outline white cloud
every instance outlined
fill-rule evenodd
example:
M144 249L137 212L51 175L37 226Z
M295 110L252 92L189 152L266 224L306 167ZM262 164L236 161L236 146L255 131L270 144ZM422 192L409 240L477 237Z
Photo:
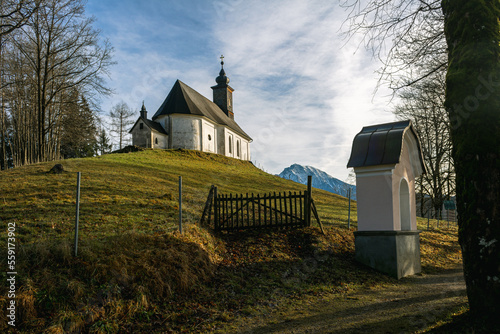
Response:
M386 105L372 97L378 77L374 72L377 66L366 51L357 49L354 43L341 47L344 43L338 33L345 14L336 4L323 1L274 1L263 6L261 2L239 2L225 20L215 21L214 33L225 53L228 74L239 87L234 96L236 117L254 138L253 157L274 174L293 163L312 165L340 178L345 178L348 172L346 166L354 136L365 125L387 122L393 119ZM241 90L251 91L251 94L239 94Z
M103 110L122 99L137 110L144 99L150 114L154 113L178 78L210 99L212 86L219 70L217 58L221 53L225 55L225 68L234 92L235 119L254 140L252 144L253 158L270 172L277 173L294 162L322 169L334 176L343 179L348 176L346 166L354 136L363 126L394 120L382 91L373 99L373 94L378 77L374 72L378 66L364 50L356 50L356 40L346 44L339 35L339 28L346 14L335 2L291 0L283 1L267 1L217 0L210 2L176 2L154 1L154 5L140 6L134 1L102 2L88 1L101 24L103 34L109 37L116 50L115 59L119 62L113 71L111 85L116 87L117 96L104 102ZM115 10L113 3L121 8Z

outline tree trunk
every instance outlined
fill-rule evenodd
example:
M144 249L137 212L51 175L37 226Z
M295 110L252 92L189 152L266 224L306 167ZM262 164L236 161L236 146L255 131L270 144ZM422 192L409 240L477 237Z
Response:
M499 321L500 309L500 100L500 73L499 69L500 41L499 25L500 11L500 2L496 0L442 0L442 6L445 17L445 31L448 47L449 65L446 81L446 105L452 126L451 133L456 174L456 185L459 232L459 240L462 250L465 277L470 310L476 319L480 318L490 325Z

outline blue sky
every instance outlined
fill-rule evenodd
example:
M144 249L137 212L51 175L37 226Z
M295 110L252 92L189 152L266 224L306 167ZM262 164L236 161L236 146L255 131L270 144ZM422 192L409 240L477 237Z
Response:
M253 161L270 173L278 173L293 163L316 167L340 179L346 179L348 172L346 166L353 138L363 126L393 121L389 92L381 88L374 97L378 76L375 72L380 65L360 46L360 36L347 41L341 37L340 28L346 14L336 1L275 0L271 1L217 0L213 1L125 0L88 0L86 13L96 18L95 26L101 30L101 37L109 39L115 50L113 59L118 63L112 68L108 85L114 89L115 94L102 100L102 113L108 113L112 106L122 101L138 112L143 100L151 117L156 111L178 78L211 100L212 94L211 88L220 69L220 55L224 54L225 70L235 91L233 97L235 120L254 139L251 148Z

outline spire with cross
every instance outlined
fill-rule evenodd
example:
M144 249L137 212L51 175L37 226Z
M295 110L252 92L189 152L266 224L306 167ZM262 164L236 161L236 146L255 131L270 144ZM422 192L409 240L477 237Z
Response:
M213 91L214 97L213 101L227 114L229 118L234 118L232 100L232 95L233 89L228 85L230 80L226 75L223 67L224 65L224 57L222 54L220 57L221 69L218 76L215 81L216 81L217 85L212 87Z

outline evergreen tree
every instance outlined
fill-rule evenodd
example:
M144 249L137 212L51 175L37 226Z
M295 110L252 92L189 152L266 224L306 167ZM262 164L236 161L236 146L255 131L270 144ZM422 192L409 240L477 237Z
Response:
M67 103L67 108L64 113L62 124L61 154L62 154L64 158L74 158L96 156L98 145L97 134L96 119L89 105L84 97L77 99L77 93L74 91L75 98L71 100L76 102Z
M98 151L100 155L106 154L111 152L112 148L112 144L110 142L110 138L108 137L104 128L101 128L98 135Z

